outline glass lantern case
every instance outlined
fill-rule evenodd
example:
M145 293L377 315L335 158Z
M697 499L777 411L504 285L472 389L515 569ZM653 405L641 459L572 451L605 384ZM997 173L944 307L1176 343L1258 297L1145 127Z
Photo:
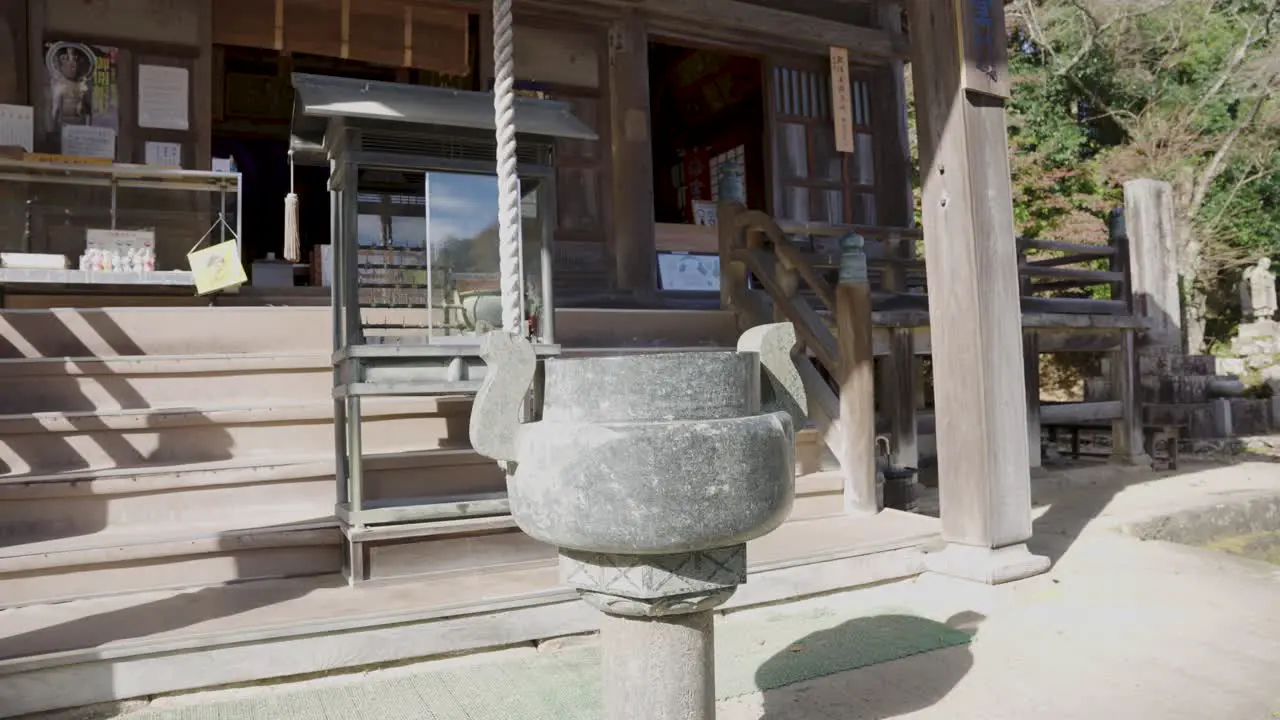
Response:
M335 441L337 448L338 516L350 541L373 528L506 513L506 496L375 499L365 495L361 430L361 400L371 396L465 395L479 390L485 367L478 354L481 335L502 328L494 110L492 94L309 75L295 74L294 151L327 161L330 168L333 286ZM559 139L595 140L595 133L571 114L567 104L519 97L516 104L520 212L522 330L542 357L556 354L551 271L555 199L554 144ZM353 583L361 573L354 550L347 568Z

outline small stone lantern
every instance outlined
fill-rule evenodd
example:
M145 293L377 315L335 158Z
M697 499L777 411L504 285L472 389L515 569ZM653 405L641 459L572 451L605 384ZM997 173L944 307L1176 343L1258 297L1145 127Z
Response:
M560 549L562 579L603 615L602 631L605 716L611 720L712 720L715 711L713 613L746 579L746 542L776 529L788 516L794 497L794 430L808 404L792 356L796 334L790 323L753 328L744 335L737 351L695 352L546 360L539 421L521 423L537 368L533 348L524 340L500 333L488 334L481 354L490 369L472 412L471 441L479 453L511 464L508 479L511 513L522 531Z

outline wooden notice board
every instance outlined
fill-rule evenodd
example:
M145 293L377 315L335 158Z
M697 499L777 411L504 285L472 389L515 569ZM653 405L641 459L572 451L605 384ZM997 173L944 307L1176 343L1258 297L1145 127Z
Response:
M1006 32L1003 3L999 0L953 0L956 4L960 22L963 81L966 90L1005 99L1010 98L1010 84L1007 65Z

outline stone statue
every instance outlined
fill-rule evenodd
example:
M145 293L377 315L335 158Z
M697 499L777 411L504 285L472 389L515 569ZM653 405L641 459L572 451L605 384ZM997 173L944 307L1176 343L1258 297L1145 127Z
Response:
M1245 272L1240 288L1243 314L1247 321L1271 321L1280 307L1277 303L1276 274L1270 269L1271 259L1264 257L1254 266Z

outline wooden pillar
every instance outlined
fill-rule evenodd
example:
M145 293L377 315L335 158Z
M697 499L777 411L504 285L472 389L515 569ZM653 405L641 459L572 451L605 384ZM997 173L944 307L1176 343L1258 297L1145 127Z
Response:
M839 414L844 441L839 447L839 459L844 479L843 495L845 511L850 514L876 513L880 510L876 492L875 403L875 379L871 296L862 239L856 235L842 240L842 257L839 283L836 289L837 346L840 360L839 396Z
M22 105L27 104L27 91L28 80L26 73L28 48L26 41L27 35L26 2L18 2L6 4L0 3L0 103Z
M1144 432L1141 406L1139 400L1139 364L1135 332L1130 330L1123 333L1120 346L1109 364L1110 375L1114 399L1120 402L1122 415L1119 419L1113 420L1112 443L1112 461L1117 464L1139 466L1149 466L1152 461L1145 451Z
M874 120L878 133L887 140L884 146L894 151L881 153L878 159L879 171L883 179L877 201L879 222L895 227L910 227L914 225L914 200L910 169L911 164L905 83L905 64L898 59L887 64L881 80L885 85L881 111ZM915 353L914 334L910 328L891 330L889 358L883 365L884 408L887 414L891 437L891 462L898 467L919 467L918 433L916 410L916 387L919 381L919 367ZM895 1L880 5L879 25L897 39L902 40L902 6ZM915 258L914 240L907 238L892 238L885 249L897 260L908 261ZM899 265L886 274L885 291L903 293L908 291L906 267Z
M1023 330L1023 354L1025 381L1029 459L1029 467L1033 469L1042 468L1044 459L1043 452L1040 401L1040 357L1038 335L1035 330ZM1031 280L1020 273L1019 284L1020 297L1032 296ZM1026 261L1025 253L1020 249L1017 256L1018 266L1022 267Z
M911 328L897 328L889 330L889 354L881 363L882 410L886 414L890 433L890 460L895 466L919 468L918 424L916 397L916 387L919 382L919 367L915 353L914 333ZM887 269L884 275L884 289L889 292L900 293L907 291L907 270L905 265L897 264ZM886 240L886 252L891 258L904 262L914 259L914 242L908 238L891 238Z
M990 0L908 0L923 187L923 221L929 282L941 511L945 549L926 558L930 570L987 583L1009 582L1046 571L1050 561L1030 554L1025 544L1032 534L1029 460L1016 244L1013 223L1004 103L1008 95L1006 36L1001 4Z
M653 165L650 135L650 102L647 28L636 11L629 11L609 29L609 82L612 148L613 212L612 244L617 288L646 296L655 291L656 252L653 186Z
M885 361L883 408L887 411L891 440L891 462L898 467L918 468L920 460L917 406L917 386L919 382L919 367L915 353L914 335L911 329L892 329L889 338L890 355Z
M905 64L899 59L886 64L879 81L883 83L883 94L873 119L878 134L885 139L883 147L890 150L877 154L878 171L882 179L877 199L877 222L893 227L912 227L914 223L914 205L905 83ZM881 361L882 408L887 417L890 434L891 463L900 467L919 467L917 388L921 383L919 363L915 353L914 334L910 328L890 330L888 358ZM902 40L902 6L895 1L880 5L879 20L880 27L897 39ZM910 238L890 238L885 249L895 260L909 261L915 259L915 241ZM884 291L899 293L908 292L906 267L899 265L885 273Z
M36 107L34 125L37 146L43 133L47 132L46 113L41 111L48 103L48 80L44 57L44 42L46 19L46 9L44 0L30 0L27 4L27 61L26 65L28 75L26 104Z
M212 38L213 24L213 0L197 0L198 22L198 53L191 79L193 91L192 126L196 133L194 162L188 162L187 167L198 170L210 170L212 159L212 121L213 69L214 53Z
M1033 469L1041 468L1043 464L1041 419L1040 414L1040 353L1037 333L1033 330L1023 332L1023 346L1025 377L1027 418L1027 429L1029 449L1029 467Z
M1141 399L1141 366L1136 332L1123 331L1119 347L1106 366L1111 383L1113 399L1121 402L1122 416L1112 422L1112 460L1119 465L1150 466L1151 460L1146 450ZM1165 289L1157 292L1168 293L1169 287L1165 278L1158 279L1134 265L1136 260L1126 221L1127 210L1111 214L1109 231L1111 244L1117 250L1109 269L1123 274L1127 281L1112 285L1112 299L1125 302L1130 314L1147 317L1156 332L1156 347L1176 352L1181 348L1181 319L1171 325L1161 313L1147 314L1147 308L1161 305L1147 302L1148 295L1144 293L1142 303L1134 291L1135 281L1150 289L1153 282ZM1174 262L1165 250L1172 252L1172 206L1170 197L1161 197L1169 188L1165 183L1142 182L1126 184L1126 201L1134 201L1134 218L1141 227L1137 232L1146 246L1156 243L1155 258L1144 252L1147 260L1157 263ZM1159 205L1169 201L1168 247L1160 238L1152 218L1151 204ZM1165 267L1171 276L1172 302L1179 303L1176 267Z

